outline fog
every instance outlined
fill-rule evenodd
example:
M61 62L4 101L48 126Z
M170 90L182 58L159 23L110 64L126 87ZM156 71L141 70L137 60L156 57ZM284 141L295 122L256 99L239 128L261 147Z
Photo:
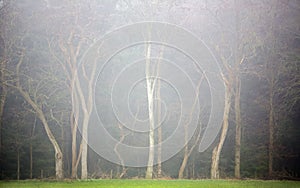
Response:
M298 1L240 1L236 0L190 1L161 1L119 0L87 1L27 0L11 1L1 0L0 4L1 92L0 108L1 134L1 179L61 178L160 178L164 177L197 179L204 178L284 178L288 177L299 178L299 138L299 100L300 72L299 65L300 5Z

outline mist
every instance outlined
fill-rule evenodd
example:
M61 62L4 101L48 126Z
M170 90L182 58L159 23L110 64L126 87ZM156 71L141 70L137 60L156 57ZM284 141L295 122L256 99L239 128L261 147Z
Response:
M249 1L229 0L197 1L165 0L161 1L119 0L88 1L26 0L0 0L0 13L1 96L0 103L0 163L1 179L72 178L76 179L121 178L176 178L180 179L225 178L299 179L300 173L299 123L300 119L300 71L299 67L300 33L300 4L297 0L281 1Z

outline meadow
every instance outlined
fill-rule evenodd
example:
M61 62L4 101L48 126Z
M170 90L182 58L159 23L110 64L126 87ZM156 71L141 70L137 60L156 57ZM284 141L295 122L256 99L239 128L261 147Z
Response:
M89 180L83 181L77 180L55 181L31 180L22 180L20 181L0 181L0 187L3 188L67 188L85 188L89 187L94 188L119 188L117 187L126 188L184 188L244 188L242 187L249 188L300 188L300 182L292 181L279 181L271 180L267 181L259 180Z

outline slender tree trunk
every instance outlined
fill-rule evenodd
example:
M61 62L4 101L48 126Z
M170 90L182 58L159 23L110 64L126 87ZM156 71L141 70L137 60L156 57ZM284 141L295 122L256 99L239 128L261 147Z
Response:
M219 164L220 154L222 150L223 146L228 130L228 122L230 109L231 103L231 90L227 83L226 85L225 83L225 102L223 118L223 122L222 131L220 137L219 143L217 145L213 150L212 154L211 173L211 178L214 179L218 179L219 177Z
M0 101L0 158L2 154L2 122L3 122L2 120L4 108L6 100L7 93L7 89L5 85L6 84L2 84L2 91Z
M72 179L76 179L77 177L78 166L76 165L77 161L77 131L78 125L76 120L74 120L74 115L72 112L71 118L71 122L72 126L71 127L72 137L71 141L72 140L71 148L72 152L72 162L71 177Z
M120 130L120 138L119 143L118 141L114 147L114 150L120 161L122 167L122 171L123 172L119 173L119 167L118 170L117 174L119 178L123 178L123 177L126 173L127 170L125 166L124 161L122 157L118 151L118 147L124 140L126 136L123 129L123 127L119 122L118 126Z
M20 180L20 150L18 147L17 152L17 180Z
M184 172L186 165L188 161L189 156L188 153L188 143L185 147L185 152L184 157L179 170L178 175L178 179L182 179L183 177Z
M193 157L192 168L192 179L195 179L195 159Z
M35 130L36 122L36 115L35 117L31 133L30 148L30 179L34 178L33 177L33 145L32 147L33 138Z
M184 157L182 162L180 166L180 168L178 172L178 179L183 179L184 170L186 169L186 166L188 162L189 158L191 155L195 147L198 143L200 139L200 135L201 135L199 131L197 138L196 137L195 141L191 147L189 148L188 144L187 144L186 144L185 148L184 153ZM187 134L188 134L187 131L188 127L186 126L188 126L186 123L185 128L185 135L186 143L187 143ZM201 129L201 125L199 129L200 131Z
M161 145L162 141L162 129L159 125L158 130L158 144L159 142L157 153L157 163L158 161L157 170L157 177L160 178L162 177L162 162L161 157L162 153L162 149Z
M188 124L185 124L184 128L185 130L185 143L186 143L184 151L184 157L179 170L178 175L178 179L182 179L183 177L184 171L186 167L186 165L188 161L189 155L188 140ZM192 114L193 109L191 112Z
M236 80L235 88L236 86L235 95L235 120L236 126L235 145L235 178L240 178L240 162L241 144L241 122L240 103L240 91L241 87L240 83L240 79L237 75Z
M147 48L146 57L146 75L147 89L148 105L149 125L149 152L147 168L145 178L148 179L152 179L153 177L153 172L154 154L154 126L155 122L154 120L153 103L154 105L153 97L154 99L153 93L155 86L155 81L151 76L150 60L151 56L151 44L148 44Z
M88 116L87 114L83 115L86 117L83 122L82 139L82 148L81 165L81 179L87 179L88 177L88 170L87 161L88 147L87 143L88 137L87 131L89 120Z
M4 107L6 102L7 94L7 86L5 84L1 84L1 88L0 103L0 155L1 157L2 149L2 121L3 123L2 119L3 117ZM4 70L6 66L5 62L6 61L1 59L1 66L0 64L1 71L0 69L1 73L1 82L4 83L5 79L5 72Z
M158 161L157 170L157 177L160 178L162 177L162 166L161 162L162 149L161 145L162 141L162 124L159 123L161 123L161 95L160 91L161 83L159 78L157 81L156 95L157 101L157 123L161 125L158 126L157 131L158 129L157 135L158 133L158 141L157 158L157 163ZM160 66L160 62L158 62L158 71L159 73Z
M32 143L30 143L30 179L34 178L33 177L33 152Z
M274 94L273 87L273 80L272 78L271 88L270 86L269 101L269 143L268 150L269 148L268 159L269 157L268 163L268 167L269 167L268 171L269 177L272 177L273 173L273 162L274 144L274 115L273 98Z

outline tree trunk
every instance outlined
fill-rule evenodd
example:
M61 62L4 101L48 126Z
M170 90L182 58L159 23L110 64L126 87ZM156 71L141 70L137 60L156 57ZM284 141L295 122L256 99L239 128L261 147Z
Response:
M4 109L5 104L7 95L7 86L5 84L1 84L1 88L0 109L0 156L2 152L2 122L3 122L2 120ZM1 68L0 66L1 70L0 69L1 73L1 82L4 83L5 79L5 71L4 71L6 64L5 66L6 61L1 59Z
M70 115L71 129L71 153L72 157L71 172L71 178L73 179L77 179L78 177L78 165L81 157L81 153L79 152L77 155L77 136L78 126L79 114L78 116L79 110L79 105L78 96L76 92L74 74L75 76L74 70L72 74L73 80L72 78L71 84L70 91L72 99L72 110Z
M145 178L148 179L152 179L153 177L153 173L154 153L154 125L155 123L154 118L153 105L154 103L153 98L154 98L153 94L155 86L155 80L152 79L151 76L150 61L151 55L151 44L148 44L147 48L146 59L146 74L147 90L148 104L149 124L149 152L147 168Z
M269 166L268 173L269 177L272 177L273 173L273 161L274 143L274 115L273 98L274 94L273 87L273 80L272 78L271 88L270 86L269 101L269 136L269 144L268 148L269 152L268 157L269 158L268 163L268 168Z
M235 27L236 32L235 47L235 70L234 68L235 74L235 97L234 101L235 119L236 128L235 139L235 168L234 175L235 173L235 178L240 179L240 159L241 139L241 122L240 101L240 91L241 89L240 72L239 68L241 63L243 62L243 57L241 61L240 58L240 29L240 9L241 5L240 4L240 0L236 0L234 1L235 11L235 22L236 29Z
M162 149L161 145L162 141L162 129L160 125L158 128L158 141L159 145L158 143L157 158L157 163L158 161L157 170L157 177L160 178L162 177L162 160L161 162Z
M235 120L236 125L235 144L235 178L241 179L240 178L240 161L241 143L241 121L240 102L240 92L241 86L240 79L237 75L236 79L235 92Z
M157 131L158 129L157 135L158 133L158 141L157 158L157 164L158 162L157 169L157 177L160 178L162 177L162 166L161 161L162 149L161 145L162 141L162 124L159 123L161 123L161 95L160 91L161 83L159 79L157 81L156 95L157 101L157 123L161 125L158 126ZM159 73L160 66L160 62L158 62L158 68L157 72Z
M178 173L178 179L182 179L183 178L183 174L187 163L188 161L189 156L188 153L188 143L185 147L184 159L183 160Z
M74 118L72 114L71 118L71 122L72 126L71 127L72 137L71 141L72 140L71 148L72 152L72 162L71 177L72 179L76 179L77 177L78 166L76 165L77 161L77 130L78 126L77 121L73 120Z
M57 152L55 156L56 170L56 178L58 179L62 179L64 178L63 173L63 156L62 152Z
M219 177L219 171L218 167L219 159L217 159L217 145L213 150L212 154L212 158L211 171L211 178L214 179L218 179Z
M18 147L17 152L17 180L20 180L20 150Z
M120 130L120 138L119 143L118 141L114 147L114 150L120 161L122 167L122 171L123 172L119 173L119 167L118 170L117 174L119 178L123 178L123 177L126 173L127 170L125 166L124 161L122 157L118 151L118 147L124 140L126 136L123 129L123 125L119 123L118 126ZM138 112L137 113L138 115Z
M88 177L88 172L87 159L88 147L87 142L88 136L87 131L89 120L89 118L84 118L82 134L82 148L81 165L81 179L87 179ZM87 117L87 115L84 116Z
M32 144L30 141L30 179L32 179L33 175L33 152L32 154L33 151Z
M32 143L35 130L36 122L36 115L35 117L31 133L30 148L30 179L34 178L33 177L33 148Z
M223 124L222 131L220 137L219 143L218 144L213 150L212 154L211 173L211 178L214 179L218 179L219 177L219 164L220 154L223 147L224 142L227 134L228 128L228 121L231 103L231 90L227 83L226 85L225 83L225 102L223 118Z

